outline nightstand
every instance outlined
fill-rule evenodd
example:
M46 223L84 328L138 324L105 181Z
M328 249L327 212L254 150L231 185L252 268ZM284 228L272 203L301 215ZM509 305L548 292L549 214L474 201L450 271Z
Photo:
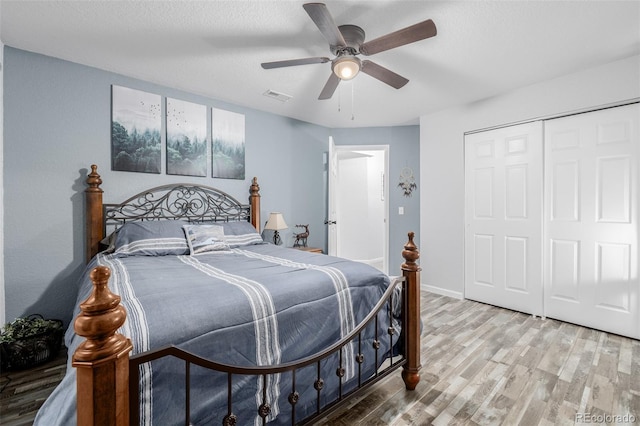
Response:
M323 252L321 248L311 247L292 247L295 249L305 251L322 254Z

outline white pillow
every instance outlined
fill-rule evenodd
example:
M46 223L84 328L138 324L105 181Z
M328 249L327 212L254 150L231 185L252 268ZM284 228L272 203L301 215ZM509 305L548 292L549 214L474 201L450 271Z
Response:
M225 250L229 250L230 246L226 243L224 233L224 227L217 225L184 225L183 227L186 237L189 249L191 255Z

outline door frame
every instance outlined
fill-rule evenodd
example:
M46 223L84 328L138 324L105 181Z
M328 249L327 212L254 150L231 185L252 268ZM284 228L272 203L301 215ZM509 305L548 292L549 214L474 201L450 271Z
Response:
M388 274L389 266L389 153L390 149L389 145L335 145L333 137L329 137L328 180L328 210L327 214L328 236L328 255L336 255L339 236L336 230L336 224L330 223L336 220L337 199L338 199L336 190L339 185L339 177L336 172L338 157L338 153L370 151L380 151L384 154L383 165L384 221L383 242L383 271Z

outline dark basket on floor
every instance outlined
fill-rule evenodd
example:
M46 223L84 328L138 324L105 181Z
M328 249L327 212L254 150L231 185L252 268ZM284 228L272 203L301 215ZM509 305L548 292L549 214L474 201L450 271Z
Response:
M37 334L15 340L11 342L0 342L0 366L2 371L27 369L46 362L56 357L62 345L63 328L61 320L45 320L49 325L45 331ZM41 315L36 314L27 317L27 320L39 319L43 319Z

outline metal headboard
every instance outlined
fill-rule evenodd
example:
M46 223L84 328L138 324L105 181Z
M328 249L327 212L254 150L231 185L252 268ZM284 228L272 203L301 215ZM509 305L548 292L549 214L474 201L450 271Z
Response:
M251 208L249 204L241 204L238 200L226 193L212 187L181 183L159 186L140 193L119 204L103 204L105 236L127 222L134 221L175 219L193 222L213 222L250 221L251 215Z

